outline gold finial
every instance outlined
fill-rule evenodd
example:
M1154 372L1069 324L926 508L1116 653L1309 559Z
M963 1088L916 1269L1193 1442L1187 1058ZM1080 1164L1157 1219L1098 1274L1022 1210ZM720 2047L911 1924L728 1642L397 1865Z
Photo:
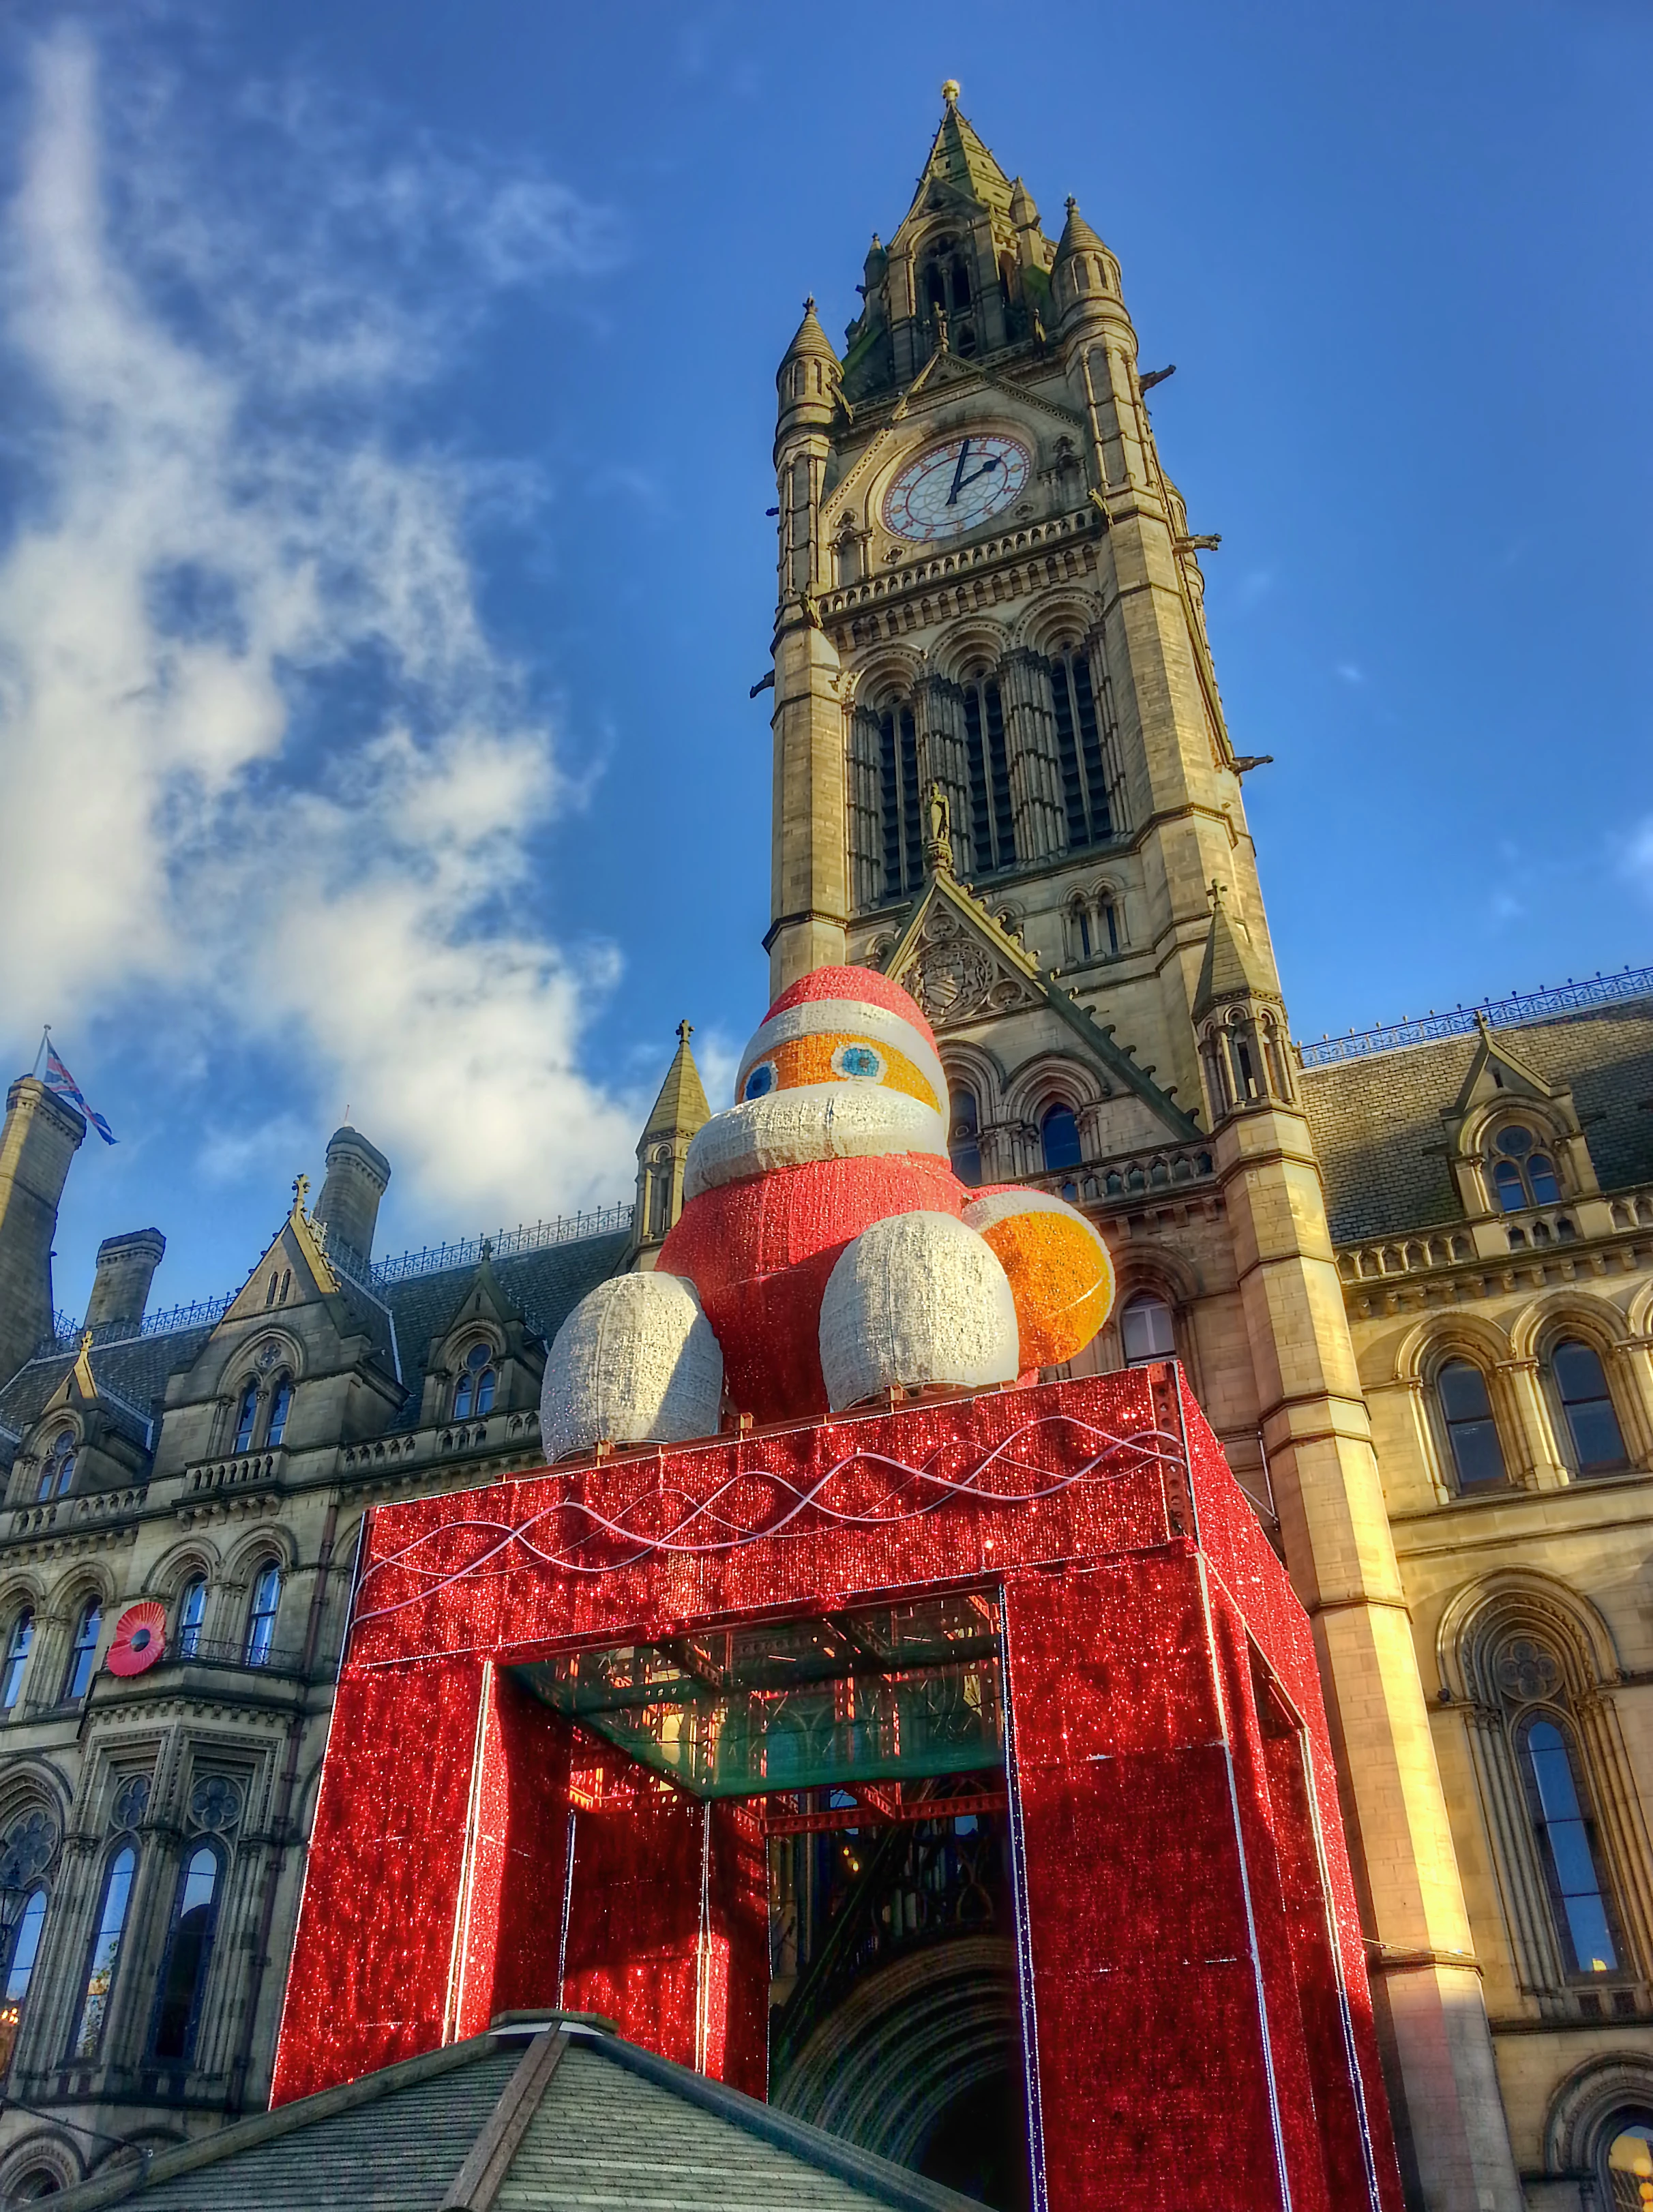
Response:
M302 1214L305 1210L305 1201L310 1185L310 1178L301 1171L293 1182L294 1212Z
M961 95L961 86L957 80L950 77L942 83L941 91L944 100L950 108L956 106Z

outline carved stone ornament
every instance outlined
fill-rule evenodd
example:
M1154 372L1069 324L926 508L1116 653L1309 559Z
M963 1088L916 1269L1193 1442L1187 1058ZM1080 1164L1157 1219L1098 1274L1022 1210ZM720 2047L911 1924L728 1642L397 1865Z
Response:
M274 1364L278 1356L278 1346L273 1342L265 1342L259 1349L256 1356L256 1364L260 1370L266 1373Z
M914 995L934 1028L938 1030L1030 1002L1032 995L1023 979L999 964L989 950L956 915L939 904L926 921L913 958L897 980Z
M1514 1702L1526 1702L1553 1696L1560 1683L1560 1671L1553 1656L1528 1639L1517 1639L1506 1646L1498 1660L1495 1672L1499 1687L1506 1698Z
M143 1775L131 1776L120 1784L113 1801L111 1817L112 1830L118 1832L136 1827L142 1820L147 1808L150 1789L150 1778Z
M196 1826L210 1832L219 1832L236 1826L241 1815L241 1795L233 1782L221 1775L212 1775L198 1781L190 1798L190 1815Z
M0 1855L0 1891L13 1891L24 1887L49 1864L56 1850L58 1839L55 1825L48 1813L38 1808L19 1817L7 1832Z

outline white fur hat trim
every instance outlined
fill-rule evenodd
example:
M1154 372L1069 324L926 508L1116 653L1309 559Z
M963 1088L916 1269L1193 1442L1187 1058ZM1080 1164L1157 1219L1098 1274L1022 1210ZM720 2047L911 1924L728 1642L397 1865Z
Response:
M685 1202L710 1188L780 1170L830 1159L917 1153L948 1158L945 1122L941 1115L909 1095L872 1083L798 1085L727 1109L705 1123L691 1141L684 1166Z

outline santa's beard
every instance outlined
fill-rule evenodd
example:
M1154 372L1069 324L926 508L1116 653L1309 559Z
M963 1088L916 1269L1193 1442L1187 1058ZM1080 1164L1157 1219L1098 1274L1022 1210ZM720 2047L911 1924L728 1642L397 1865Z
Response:
M879 1085L837 1082L803 1085L777 1091L741 1103L708 1120L691 1141L685 1166L684 1201L709 1188L786 1169L837 1158L919 1153L947 1158L946 1124L941 1114L911 1096Z

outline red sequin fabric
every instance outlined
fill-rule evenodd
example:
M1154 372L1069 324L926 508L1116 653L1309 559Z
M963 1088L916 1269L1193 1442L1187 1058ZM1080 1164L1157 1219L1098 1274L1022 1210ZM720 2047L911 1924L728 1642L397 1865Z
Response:
M1062 2212L1225 2204L1255 2212L1398 2212L1401 2200L1310 1622L1176 1369L1166 1364L1100 1378L997 1390L586 1462L491 1488L378 1508L369 1526L317 1813L277 2058L277 2103L477 2031L501 2009L558 2006L604 2012L635 2041L761 2096L767 2079L768 1905L760 1828L742 1801L699 1802L550 1710L513 1670L568 1653L976 1590L999 1598L1035 2205Z

